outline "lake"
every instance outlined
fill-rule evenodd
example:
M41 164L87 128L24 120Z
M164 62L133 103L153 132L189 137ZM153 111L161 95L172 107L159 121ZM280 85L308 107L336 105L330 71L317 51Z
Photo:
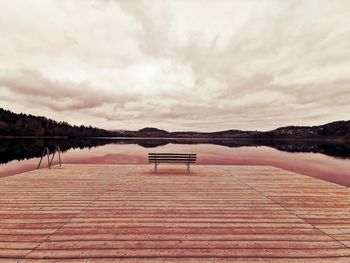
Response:
M92 164L147 164L147 153L155 152L197 153L198 164L213 165L268 165L303 174L350 187L350 145L342 143L333 143L310 141L244 141L222 140L187 139L87 139L77 140L61 139L57 140L47 139L0 139L0 177L8 176L35 169L45 146L49 147L52 151L56 145L60 146L63 152L63 164L85 163ZM47 165L44 161L42 165Z

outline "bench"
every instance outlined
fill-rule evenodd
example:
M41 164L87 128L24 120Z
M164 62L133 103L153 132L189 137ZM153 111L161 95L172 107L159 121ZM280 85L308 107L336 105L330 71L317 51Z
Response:
M149 163L154 163L154 171L157 172L157 167L160 163L181 164L186 164L187 166L187 170L190 174L190 165L196 163L196 154L184 153L149 153L148 155L148 159Z

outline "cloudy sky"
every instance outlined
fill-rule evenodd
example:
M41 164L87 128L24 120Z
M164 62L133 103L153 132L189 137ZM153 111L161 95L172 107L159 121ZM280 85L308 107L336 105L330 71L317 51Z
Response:
M171 130L191 130L208 131L228 129L240 129L267 130L286 125L315 125L337 120L350 119L350 0L340 0L241 0L219 1L199 0L148 1L80 0L0 0L0 106L13 111L41 115L75 124L91 125L109 129L137 129L150 126Z

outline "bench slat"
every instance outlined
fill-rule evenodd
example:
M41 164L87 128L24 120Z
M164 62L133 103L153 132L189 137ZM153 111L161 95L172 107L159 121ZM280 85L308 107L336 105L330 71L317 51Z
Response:
M179 161L172 160L168 161L149 161L149 163L181 163L185 164L190 163L192 164L197 162L195 161Z
M170 161L172 160L177 161L181 161L185 162L190 161L196 161L196 159L180 159L164 158L158 158L160 159L156 158L158 159L149 159L149 161Z
M158 158L147 158L150 160L196 160L196 158L172 158L168 157L160 158L156 157Z
M189 156L193 157L197 155L198 154L189 153L191 154L171 153L149 153L148 156Z
M189 164L194 164L197 162L181 162L171 161L167 161L165 162L148 162L151 163L157 164L166 163L174 163Z
M165 158L180 159L184 159L186 158L189 159L187 158L194 159L197 157L185 156L150 156L147 158Z
M149 163L165 163L169 162L167 163L174 162L187 164L185 163L196 163L196 161L194 160L187 161L186 159L186 161L182 160L149 160Z
M188 156L190 155L185 156L175 155L177 156L167 155L151 155L153 156L148 156L148 158L196 158L196 156Z
M187 159L185 160L190 159L194 159L195 161L196 157L178 157L162 156L157 156L155 157L149 157L149 159Z

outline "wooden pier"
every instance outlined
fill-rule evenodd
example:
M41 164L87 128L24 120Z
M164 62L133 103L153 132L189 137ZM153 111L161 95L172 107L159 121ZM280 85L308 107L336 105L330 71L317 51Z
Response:
M181 166L162 166L156 175L152 166L94 165L65 165L59 168L37 170L0 179L0 262L209 262L289 262L350 262L350 188L334 184L310 177L267 166L194 166L191 175Z

